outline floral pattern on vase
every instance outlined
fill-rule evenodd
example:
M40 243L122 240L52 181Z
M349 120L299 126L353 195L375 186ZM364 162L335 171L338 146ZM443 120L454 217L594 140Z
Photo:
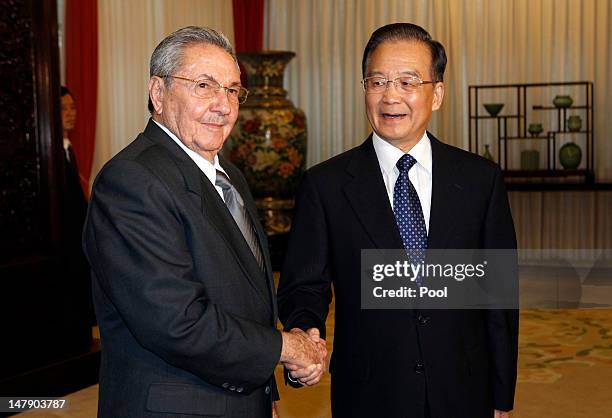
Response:
M237 124L240 128L239 134L233 138L234 144L230 152L230 159L241 168L253 192L256 197L292 197L300 177L304 170L306 147L306 136L305 117L302 111L287 109L250 109L246 111L241 111Z
M292 198L305 167L307 140L306 118L303 111L295 107L291 101L286 98L287 92L283 88L283 73L288 62L296 55L292 52L284 51L265 51L256 53L240 53L238 57L246 71L250 93L246 103L241 106L237 123L229 142L229 157L243 172L256 198Z

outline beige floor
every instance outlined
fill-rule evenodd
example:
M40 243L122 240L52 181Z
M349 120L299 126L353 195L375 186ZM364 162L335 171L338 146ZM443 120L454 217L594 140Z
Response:
M612 418L612 325L612 311L567 310L558 311L526 311L521 313L521 336L519 362L519 371L514 418ZM280 384L281 400L279 405L281 418L327 418L331 416L329 408L330 375L326 375L320 384L311 388L293 389ZM86 418L95 417L97 404L97 386L93 386L67 396L70 406L66 411L51 413L28 412L20 415L26 418L52 418L57 417ZM333 327L333 310L327 323L329 328ZM282 382L280 366L276 371L278 381ZM328 340L334 339L330 332Z

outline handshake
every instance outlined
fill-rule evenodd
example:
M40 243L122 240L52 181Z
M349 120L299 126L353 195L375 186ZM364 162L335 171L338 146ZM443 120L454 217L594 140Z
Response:
M318 328L310 328L305 332L298 328L294 328L287 332L283 332L282 335L283 342L280 362L282 362L288 371L290 380L306 386L312 386L319 382L325 370L326 359L327 355L326 341L320 337Z

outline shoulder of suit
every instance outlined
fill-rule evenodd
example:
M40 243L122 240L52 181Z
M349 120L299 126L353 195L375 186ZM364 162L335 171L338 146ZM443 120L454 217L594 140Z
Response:
M463 149L443 142L434 138L431 140L432 144L432 153L436 153L437 151L444 154L443 158L451 160L459 166L468 168L474 170L489 172L499 169L499 166L495 163L475 153L470 152ZM438 158L433 154L434 163Z
M313 166L306 171L310 174L316 176L323 175L327 175L343 171L347 165L358 153L363 152L362 148L364 144L362 144L352 148Z
M140 166L145 170L153 174L153 176L158 177L164 173L170 173L180 174L177 165L173 162L174 158L172 154L163 146L157 143L141 133L129 144L106 163L100 172L102 173L108 170L112 170L119 166L124 167L126 163L133 163L134 166Z

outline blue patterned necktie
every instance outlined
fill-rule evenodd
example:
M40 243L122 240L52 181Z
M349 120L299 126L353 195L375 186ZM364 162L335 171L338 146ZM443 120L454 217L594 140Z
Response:
M423 213L419 198L415 188L409 179L408 174L413 165L417 162L415 158L407 153L400 158L396 164L399 171L399 176L394 186L393 203L393 210L403 243L406 250L408 250L409 262L415 264L420 264L425 261L425 254L427 247L427 232ZM420 275L416 280L419 285L421 281Z

